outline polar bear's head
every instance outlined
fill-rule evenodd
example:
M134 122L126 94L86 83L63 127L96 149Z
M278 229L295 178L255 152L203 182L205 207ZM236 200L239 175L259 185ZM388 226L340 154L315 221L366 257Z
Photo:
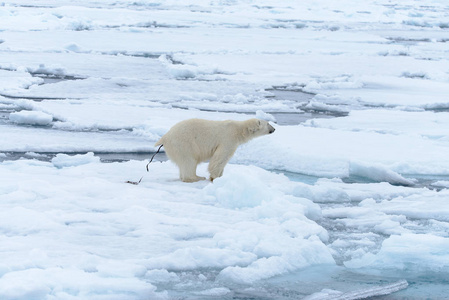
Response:
M275 130L267 121L253 118L247 121L248 123L248 130L250 134L251 138L253 138L264 135L273 133Z

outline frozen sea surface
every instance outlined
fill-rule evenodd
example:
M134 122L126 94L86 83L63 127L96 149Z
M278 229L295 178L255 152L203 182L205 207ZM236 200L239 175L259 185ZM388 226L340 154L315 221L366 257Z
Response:
M177 1L12 0L0 3L0 299L271 299L446 299L449 292L449 112L449 6L443 1L319 1ZM258 138L239 148L220 179L187 184L179 181L177 168L161 153L145 172L146 161L156 149L152 145L176 123L187 118L243 120L254 116L270 121L277 130L273 135ZM207 177L207 165L199 165L198 174ZM143 177L140 185L125 184Z

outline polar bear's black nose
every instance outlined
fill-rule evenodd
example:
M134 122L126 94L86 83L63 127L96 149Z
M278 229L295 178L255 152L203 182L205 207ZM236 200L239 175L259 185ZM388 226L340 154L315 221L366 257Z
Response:
M273 133L275 130L275 128L270 125L268 125L269 127L269 134Z

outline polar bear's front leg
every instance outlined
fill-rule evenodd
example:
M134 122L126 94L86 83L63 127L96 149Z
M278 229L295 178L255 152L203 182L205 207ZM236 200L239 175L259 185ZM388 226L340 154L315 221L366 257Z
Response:
M224 147L219 147L215 152L210 160L208 168L208 170L210 174L210 180L212 181L217 178L222 176L224 169L224 168L233 155L236 149L237 148L227 149L222 148Z

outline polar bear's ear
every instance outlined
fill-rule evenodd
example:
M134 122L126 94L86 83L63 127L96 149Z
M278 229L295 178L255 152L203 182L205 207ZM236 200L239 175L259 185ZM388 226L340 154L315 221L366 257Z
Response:
M249 127L248 128L248 132L251 134L253 134L259 130L260 128L261 123L260 120L256 119L253 119Z
M263 121L262 121L258 119L257 120L257 124L256 129L257 127L256 131L261 131L263 128Z

